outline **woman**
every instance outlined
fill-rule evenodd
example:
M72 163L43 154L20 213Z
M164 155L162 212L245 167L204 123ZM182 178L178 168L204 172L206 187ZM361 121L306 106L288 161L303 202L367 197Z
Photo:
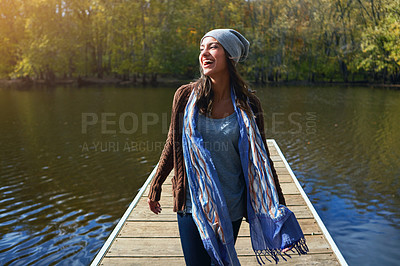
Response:
M162 153L157 171L150 188L148 203L151 210L157 214L161 212L160 200L161 186L172 169L174 169L174 176L172 180L174 200L174 210L177 214L182 248L187 265L209 265L213 263L217 265L240 265L234 246L243 217L250 223L251 239L258 260L267 254L277 261L279 255L294 247L300 253L306 253L304 237L293 214L284 206L285 202L274 167L269 155L264 133L263 112L258 98L249 90L247 85L236 70L236 64L246 59L249 49L249 42L237 31L230 29L217 29L209 32L201 39L199 57L201 76L197 82L182 86L176 91L173 102L171 123L166 144Z

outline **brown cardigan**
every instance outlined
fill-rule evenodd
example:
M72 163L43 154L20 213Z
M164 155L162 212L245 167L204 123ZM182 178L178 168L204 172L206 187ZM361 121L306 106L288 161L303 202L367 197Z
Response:
M187 181L182 148L182 134L184 110L186 106L189 96L195 84L193 83L181 86L175 93L172 108L171 121L167 139L159 161L158 168L150 186L149 199L153 201L159 201L160 199L162 189L162 185L173 168L174 170L174 176L172 179L172 186L174 201L173 211L175 212L184 210L186 201L186 191ZM262 136L263 141L268 154L275 183L279 198L280 204L286 205L285 201L273 163L271 160L265 138L263 113L259 99L253 94L250 98L250 106L256 116L256 122Z

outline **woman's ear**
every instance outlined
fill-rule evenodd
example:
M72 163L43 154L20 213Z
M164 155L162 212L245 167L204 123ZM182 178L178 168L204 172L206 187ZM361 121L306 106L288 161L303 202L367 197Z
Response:
M231 64L236 67L236 66L238 62L235 61L232 57L228 55L227 60L230 61Z

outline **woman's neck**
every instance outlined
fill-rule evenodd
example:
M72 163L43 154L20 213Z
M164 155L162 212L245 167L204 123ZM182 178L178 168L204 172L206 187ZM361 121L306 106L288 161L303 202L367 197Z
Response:
M223 100L230 99L230 80L229 75L221 75L216 78L211 78L212 83L212 87L214 94L214 101L218 102Z

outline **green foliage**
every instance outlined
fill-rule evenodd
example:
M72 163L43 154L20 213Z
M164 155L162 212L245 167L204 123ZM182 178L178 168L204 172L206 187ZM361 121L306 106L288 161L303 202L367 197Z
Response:
M392 81L396 81L395 74L399 75L400 69L400 3L389 1L385 7L385 16L378 22L369 26L362 35L361 44L362 53L359 54L357 67L360 68L377 73L383 72L386 73L390 73Z
M347 81L355 77L369 76L377 80L400 81L400 0L212 0L57 0L0 0L0 78L29 76L40 79L53 79L59 77L97 76L102 77L115 75L125 78L141 75L154 76L158 74L188 78L198 76L198 43L204 33L214 28L234 28L243 33L251 42L250 58L240 68L249 80L261 82L288 80L330 81L341 80Z

